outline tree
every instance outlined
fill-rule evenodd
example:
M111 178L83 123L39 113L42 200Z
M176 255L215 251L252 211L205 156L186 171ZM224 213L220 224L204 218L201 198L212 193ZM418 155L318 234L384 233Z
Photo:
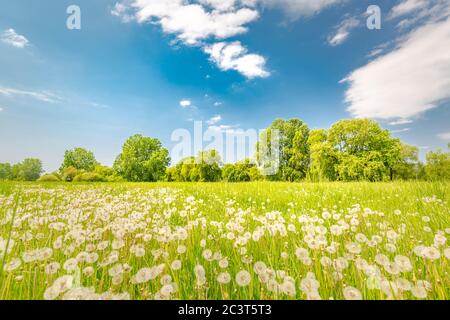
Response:
M321 129L317 130L312 130L309 136L308 143L310 151L310 164L308 174L309 179L313 181L334 181L336 178L336 174L335 170L336 160L334 149L328 141L328 134L326 130Z
M61 174L62 176L62 180L67 182L71 182L73 181L75 177L84 172L83 170L79 170L72 166L70 166L62 170Z
M262 133L261 138L257 146L257 156L258 162L262 157L261 153L264 152L270 151L271 147L267 145L271 143L271 139L265 139L268 137L273 137L278 134L279 142L277 153L278 153L280 164L279 172L271 176L270 179L274 180L299 181L305 177L309 166L309 148L308 144L309 132L308 126L302 121L298 119L291 119L287 121L280 119L276 119L266 131Z
M426 178L433 181L438 180L446 180L450 179L450 152L443 152L442 150L438 150L435 152L429 152L426 157L427 162L424 169L425 171ZM450 149L450 143L449 145L449 151Z
M177 165L178 171L178 181L184 182L195 181L199 181L197 180L191 180L191 172L195 167L195 157L189 157L179 161L181 162ZM196 175L193 176L196 177Z
M13 166L12 169L14 179L21 181L36 181L40 176L43 171L42 164L41 160L29 158L24 160L20 163Z
M63 164L62 164L60 169L61 173L66 168L72 167L78 170L83 170L89 172L94 171L95 167L99 164L95 158L93 152L87 150L82 148L76 148L72 150L68 150L65 152Z
M51 174L46 174L40 177L37 181L40 182L57 182L61 181L59 177L55 174L53 173L49 173Z
M141 136L143 135L134 135L127 140L123 146L121 154L116 159L114 165L114 169L117 173L128 181L139 182L154 182L162 179L165 175L166 170L170 162L169 153L167 149L163 148L161 142L157 139Z
M204 182L216 182L221 180L222 173L221 168L221 156L217 150L212 149L212 150L203 151L198 154L195 161L195 165L199 173L199 181Z
M167 170L166 175L166 180L170 181L187 182L213 182L220 181L222 176L221 159L219 152L215 150L208 150L206 151L202 151L195 157L190 157L183 159L175 166Z
M12 168L11 164L7 163L0 163L0 180L8 180L12 179Z
M337 159L336 170L339 180L349 181L350 180L362 180L377 181L393 179L393 172L395 164L401 159L401 144L399 140L392 138L389 131L382 128L377 122L366 119L342 120L334 124L330 129L328 133L328 141L334 150L334 155Z
M393 170L394 178L397 179L404 180L417 179L419 174L419 152L418 148L410 145L402 144L401 147L400 158L398 162L393 166Z
M226 164L222 171L222 177L224 181L229 182L245 182L259 180L261 177L258 169L255 164L248 159L244 160L234 164Z

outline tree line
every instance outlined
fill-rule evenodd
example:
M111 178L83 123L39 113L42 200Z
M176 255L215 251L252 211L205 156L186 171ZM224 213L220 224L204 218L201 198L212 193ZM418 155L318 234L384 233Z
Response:
M425 180L450 180L450 143L447 152L441 150L427 153L425 164L419 161L419 151L417 147L406 145L373 120L363 119L342 120L334 124L328 130L322 129L311 130L304 122L298 119L283 120L278 118L261 134L266 136L276 131L279 135L279 140L277 154L279 158L279 170L273 175L263 175L261 169L263 153L272 147L267 139L261 139L257 144L254 159L248 159L232 164L223 164L218 150L205 150L196 155L182 160L174 166L169 167L170 161L169 152L158 139L137 135L130 137L124 144L112 167L103 166L96 159L93 152L82 148L76 148L65 152L63 163L58 171L42 175L42 162L38 159L27 159L15 165L4 163L0 164L0 180L6 180L54 182L60 181L73 182L154 182L158 181L181 182L242 182L263 180L296 182L305 180L312 181L360 181Z

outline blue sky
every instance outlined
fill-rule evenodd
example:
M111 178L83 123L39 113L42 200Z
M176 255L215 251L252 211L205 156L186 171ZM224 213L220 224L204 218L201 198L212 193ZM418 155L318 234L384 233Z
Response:
M79 146L93 150L100 162L110 165L128 136L137 133L159 138L169 149L174 146L170 135L177 128L193 129L193 120L207 121L218 130L229 128L264 129L276 118L300 117L313 128L327 128L337 120L354 117L375 118L405 142L421 147L422 154L435 148L445 148L450 139L450 4L445 0L366 1L362 0L191 0L125 0L29 1L0 1L0 162L17 162L26 157L37 157L43 160L46 170L58 169L65 150ZM382 30L368 30L366 10L371 5L378 5L382 11ZM68 30L66 8L74 3L81 8L81 30Z

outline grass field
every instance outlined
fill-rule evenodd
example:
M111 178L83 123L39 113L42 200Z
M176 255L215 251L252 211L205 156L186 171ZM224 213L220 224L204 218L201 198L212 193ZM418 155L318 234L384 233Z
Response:
M450 233L450 183L344 183L302 184L272 183L224 184L25 184L0 182L0 299L403 299L450 299L450 251L447 239Z

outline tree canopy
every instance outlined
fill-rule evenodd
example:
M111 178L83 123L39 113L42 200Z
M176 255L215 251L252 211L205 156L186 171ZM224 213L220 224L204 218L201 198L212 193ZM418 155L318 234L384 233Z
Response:
M335 168L338 180L346 181L357 180L380 181L388 178L392 180L393 176L393 167L401 158L401 144L400 140L393 138L388 130L383 129L376 121L365 119L341 120L332 126L328 132L328 142L333 150L332 157L336 159Z
M428 152L425 164L419 160L419 148L401 143L399 139L392 137L390 131L382 128L376 121L365 119L355 119L338 121L328 129L320 129L310 130L304 122L298 119L283 120L278 119L262 132L256 147L255 159L246 159L233 164L223 164L219 152L213 149L199 152L196 156L185 158L173 167L167 168L170 162L169 153L159 140L141 135L135 135L126 140L112 168L99 164L91 151L81 148L66 151L59 171L45 174L39 181L44 182L58 181L75 182L117 182L121 181L142 182L168 181L191 182L214 182L218 181L235 182L255 181L264 179L275 181L299 181L307 179L311 181L379 181L416 179L437 180L450 180L450 143L448 152L441 150ZM29 158L17 164L0 163L0 180L34 181L40 178L43 168L41 160Z
M97 161L95 157L93 152L90 151L83 148L74 148L76 149L66 151L64 157L63 163L60 169L61 172L70 167L72 167L78 170L82 170L92 172L99 163Z
M152 182L160 180L165 176L166 169L170 162L169 153L167 149L163 148L161 142L157 139L152 138L139 135L134 135L127 140L123 146L121 154L116 159L114 166L115 171L126 180L136 182Z
M28 158L17 164L12 167L12 174L15 179L21 181L35 181L39 178L43 171L42 161L38 159Z
M272 152L272 148L278 147L277 154L279 157L279 168L278 173L271 175L270 179L274 180L297 181L305 178L308 169L309 159L309 151L308 140L310 131L307 125L302 121L298 119L282 120L284 119L276 119L266 131L262 133L260 140L257 147L257 160L265 157L260 153L268 152ZM275 138L279 146L268 146L273 142Z

